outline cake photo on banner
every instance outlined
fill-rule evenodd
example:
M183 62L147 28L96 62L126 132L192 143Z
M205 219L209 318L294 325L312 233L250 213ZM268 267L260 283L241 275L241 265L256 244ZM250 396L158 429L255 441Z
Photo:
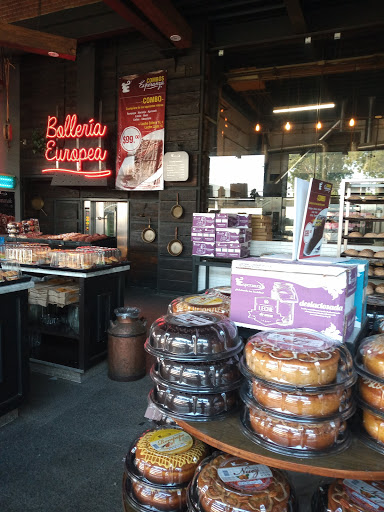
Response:
M167 72L162 70L140 75L131 75L120 78L119 83L118 110L118 138L116 162L116 188L124 190L164 190L163 168L165 108Z

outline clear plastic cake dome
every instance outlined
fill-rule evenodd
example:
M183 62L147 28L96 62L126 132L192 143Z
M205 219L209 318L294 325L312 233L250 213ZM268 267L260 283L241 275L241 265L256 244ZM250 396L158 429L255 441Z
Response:
M227 318L220 314L200 312L190 312L179 314L168 314L159 318L152 324L145 348L150 354L156 357L165 357L171 360L212 361L230 357L240 352L244 347L235 324Z

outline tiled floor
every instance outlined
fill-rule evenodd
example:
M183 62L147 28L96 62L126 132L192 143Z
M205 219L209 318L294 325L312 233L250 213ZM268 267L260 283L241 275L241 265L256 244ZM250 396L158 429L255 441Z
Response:
M123 470L123 460L133 439L152 424L143 417L147 403L146 398L151 387L151 382L148 376L138 381L123 383L110 380L107 376L107 365L105 361L93 370L93 375L80 384L39 374L32 374L30 395L20 410L20 417L0 429L0 512L122 512L121 489ZM150 290L142 289L129 289L126 304L140 307L149 324L166 311L166 306L172 298L157 295ZM290 473L299 497L302 512L310 512L309 498L320 479L300 474Z

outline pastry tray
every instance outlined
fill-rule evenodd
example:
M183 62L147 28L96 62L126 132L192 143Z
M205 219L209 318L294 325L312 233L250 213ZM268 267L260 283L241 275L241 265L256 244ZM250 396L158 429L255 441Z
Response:
M17 284L30 281L32 277L28 276L23 276L21 277L16 279L10 280L1 281L0 284L0 286L8 286Z

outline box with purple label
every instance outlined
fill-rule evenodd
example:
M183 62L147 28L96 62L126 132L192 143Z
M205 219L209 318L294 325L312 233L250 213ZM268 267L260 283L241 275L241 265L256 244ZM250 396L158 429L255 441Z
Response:
M250 236L248 232L248 228L216 228L216 242L231 242L244 243L249 240L250 240Z
M247 214L237 214L238 216L238 227L250 227L251 225L251 215Z
M191 230L191 240L194 242L215 242L215 236L216 236L214 227L192 227Z
M193 213L193 226L198 227L215 227L215 218L216 214L214 213Z
M239 223L239 219L238 214L228 213L217 213L216 216L215 225L216 223L216 228L225 228L238 227Z
M356 266L342 266L293 261L251 257L233 261L231 281L231 320L241 326L266 330L278 328L310 328L339 341L343 341L348 338L354 323L355 309L355 295L357 276Z
M215 255L216 257L231 258L241 258L248 257L250 253L250 246L248 242L241 244L234 242L232 243L216 243Z
M192 254L194 255L203 256L214 257L215 255L215 242L193 242L193 247Z

